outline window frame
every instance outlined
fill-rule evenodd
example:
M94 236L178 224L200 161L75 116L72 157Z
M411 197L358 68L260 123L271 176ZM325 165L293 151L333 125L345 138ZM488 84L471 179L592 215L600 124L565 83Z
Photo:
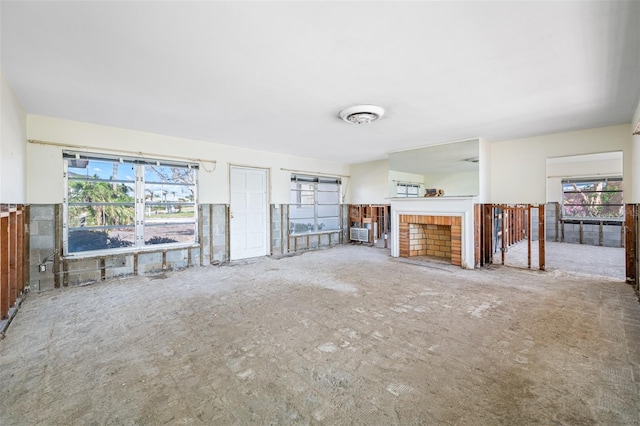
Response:
M561 186L562 193L561 202L561 219L567 221L599 222L603 221L618 222L624 221L624 182L622 177L618 176L614 176L604 177L600 176L598 177L572 178L561 179ZM574 193L618 193L622 194L622 203L603 203L597 204L593 203L589 204L585 203L566 203L566 194L571 194ZM620 207L621 213L619 216L574 216L565 214L565 206L605 207L609 206L616 207ZM622 189L616 190L600 190L578 191L569 191L565 190L565 185L570 184L580 185L595 184L599 182L604 182L606 187L607 182L619 182L623 184Z
M63 257L89 257L114 254L162 250L167 248L197 246L199 242L198 225L198 164L189 162L114 155L71 151L63 150L63 173L64 187L62 221L63 241ZM193 183L165 182L171 186L189 186L193 194L193 200L188 202L181 202L163 203L167 206L177 204L193 206L193 218L183 222L173 222L172 225L194 225L194 237L192 241L180 241L164 243L146 244L145 239L145 230L151 227L167 225L168 224L152 224L146 223L146 208L159 204L146 201L145 172L147 166L162 166L188 169L193 170ZM132 224L123 225L77 226L70 226L70 207L82 205L133 206L134 219ZM93 250L83 250L70 252L69 241L69 231L81 229L98 230L107 230L116 228L133 228L133 245L124 247L104 248ZM131 184L133 191L133 202L120 203L116 202L103 202L91 203L87 202L73 203L69 200L70 183L75 181L82 182L118 184ZM96 161L114 164L132 164L134 176L133 180L111 179L74 179L69 176L70 161ZM159 184L153 180L150 184Z
M341 178L334 177L291 174L291 185L296 184L298 188L290 187L290 194L296 192L296 199L297 203L290 203L290 208L288 220L289 224L289 234L295 236L335 232L341 232L342 228L342 220L340 207L342 204L342 183ZM313 229L305 232L295 232L291 227L292 221L302 218L291 218L291 209L295 206L313 206ZM336 218L338 222L338 229L319 230L318 225L319 219L327 219L330 218ZM318 194L324 192L337 193L337 203L320 203ZM337 216L319 216L319 206L337 206ZM303 195L302 192L310 192L311 188L300 188L301 185L309 185L313 187L313 203L302 203L304 197L311 198L311 195ZM319 189L318 186L324 184L333 184L337 186L337 191L331 191Z
M401 198L420 198L420 184L415 183L403 182L396 182L396 197ZM417 188L417 191L415 195L409 193L409 188ZM401 192L399 191L400 187L401 188L405 189Z

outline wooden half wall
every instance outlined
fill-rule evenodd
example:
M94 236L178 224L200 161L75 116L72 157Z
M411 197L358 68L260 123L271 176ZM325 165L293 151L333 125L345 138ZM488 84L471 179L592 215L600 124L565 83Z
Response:
M637 293L638 291L638 276L637 272L638 264L638 250L637 246L638 242L638 215L639 205L635 204L625 204L625 260L626 282L634 286Z
M505 265L505 255L507 248L526 239L528 255L528 268L531 269L533 229L532 211L537 209L538 235L543 237L538 238L538 248L539 270L545 270L545 220L545 205L520 204L514 205L490 204L475 204L474 209L474 229L475 267L477 268L489 265L495 262ZM500 261L494 258L494 254L500 252Z
M7 204L0 204L0 332L3 332L20 302L24 292L26 279L25 272L25 231L25 209L23 205Z

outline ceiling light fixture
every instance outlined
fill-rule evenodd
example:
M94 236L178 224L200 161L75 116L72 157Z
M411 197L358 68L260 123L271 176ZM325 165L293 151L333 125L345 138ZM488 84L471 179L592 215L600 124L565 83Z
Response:
M372 105L356 105L340 111L339 115L344 121L355 124L367 124L379 120L384 114L384 109L378 106Z

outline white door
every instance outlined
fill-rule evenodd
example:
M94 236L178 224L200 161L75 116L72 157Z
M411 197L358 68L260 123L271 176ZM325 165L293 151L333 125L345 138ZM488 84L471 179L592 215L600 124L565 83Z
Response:
M230 256L233 260L269 255L267 186L268 178L267 170L237 167L232 166L230 172Z

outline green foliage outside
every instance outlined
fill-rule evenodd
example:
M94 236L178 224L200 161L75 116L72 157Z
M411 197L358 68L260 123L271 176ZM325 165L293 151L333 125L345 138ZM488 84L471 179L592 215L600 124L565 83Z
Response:
M78 181L70 181L69 203L94 203L83 206L71 206L69 210L70 227L87 226L102 226L129 225L134 223L135 219L134 197L129 195L133 190L124 184L112 184L104 182ZM127 203L131 205L103 205L98 203ZM95 180L99 177L94 175Z
M609 181L603 180L598 181L579 183L563 183L563 189L564 193L563 198L563 215L566 217L585 218L620 218L624 216L623 197L623 181Z

